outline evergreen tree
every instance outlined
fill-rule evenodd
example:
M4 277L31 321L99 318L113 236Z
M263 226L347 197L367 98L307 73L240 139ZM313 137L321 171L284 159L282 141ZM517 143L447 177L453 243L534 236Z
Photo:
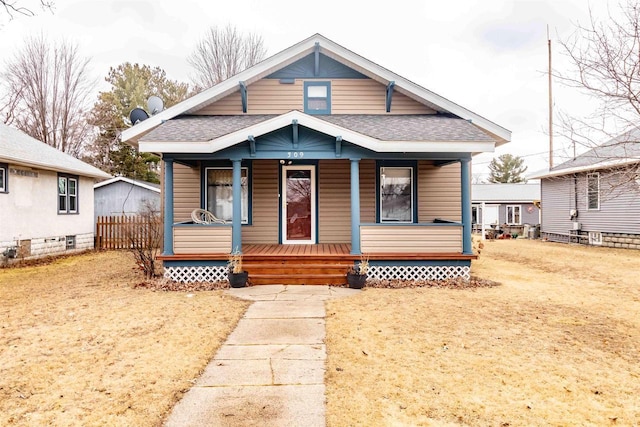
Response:
M106 80L112 87L110 91L100 93L91 113L90 123L98 128L98 134L90 150L91 154L86 160L111 174L154 182L158 182L159 158L151 153L139 153L132 147L119 141L119 133L132 125L129 119L129 114L133 108L145 108L148 98L153 95L160 97L164 101L165 107L169 107L185 99L189 93L188 84L170 80L166 77L166 73L161 68L129 63L125 63L115 68L111 68Z
M527 170L527 166L523 166L524 160L518 156L514 156L510 154L503 154L497 158L493 158L489 166L490 174L488 181L491 183L522 183L527 181L523 176L523 173Z

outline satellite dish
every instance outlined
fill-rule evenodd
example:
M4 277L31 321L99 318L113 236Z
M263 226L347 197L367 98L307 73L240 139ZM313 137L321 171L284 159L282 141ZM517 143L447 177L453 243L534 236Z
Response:
M152 116L164 110L164 105L162 99L157 96L150 96L147 102L148 110Z
M134 108L130 113L130 118L132 125L134 125L145 120L149 118L149 116L143 109L139 108Z

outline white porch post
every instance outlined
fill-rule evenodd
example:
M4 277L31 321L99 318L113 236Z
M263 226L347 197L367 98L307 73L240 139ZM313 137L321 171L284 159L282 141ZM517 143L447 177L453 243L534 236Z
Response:
M351 172L350 176L351 188L351 254L356 255L361 255L360 238L360 195L359 172L359 163L360 159L351 159Z

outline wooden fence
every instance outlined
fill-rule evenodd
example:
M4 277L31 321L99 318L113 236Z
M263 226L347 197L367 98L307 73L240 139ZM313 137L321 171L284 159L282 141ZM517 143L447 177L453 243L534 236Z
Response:
M130 249L140 247L159 247L162 242L162 238L163 226L160 218L152 216L99 216L96 221L95 244L95 249Z

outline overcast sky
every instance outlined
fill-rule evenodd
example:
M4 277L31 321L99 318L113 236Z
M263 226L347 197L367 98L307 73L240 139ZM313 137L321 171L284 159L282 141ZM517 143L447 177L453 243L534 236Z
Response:
M554 69L565 69L568 65L556 41L571 35L577 22L586 23L590 14L587 0L531 0L379 1L326 0L322 2L272 0L268 1L164 0L56 0L54 14L39 11L35 18L18 17L11 21L0 20L0 58L10 57L21 45L25 37L43 32L53 39L65 38L78 44L83 54L92 58L91 65L95 78L103 81L109 69L124 62L141 63L163 68L171 79L190 81L191 70L185 59L209 26L232 24L242 31L258 33L263 37L269 56L317 33L512 131L512 142L498 149L495 154L477 156L474 160L474 173L486 174L486 167L492 156L507 153L523 156L531 172L545 168L548 163L548 82L546 72L548 65L547 24L551 33ZM557 109L572 110L586 105L573 91L554 83L554 104ZM566 143L556 140L555 165L566 160ZM596 15L603 13L604 2L600 0L595 11ZM26 5L38 5L37 0L18 0Z

